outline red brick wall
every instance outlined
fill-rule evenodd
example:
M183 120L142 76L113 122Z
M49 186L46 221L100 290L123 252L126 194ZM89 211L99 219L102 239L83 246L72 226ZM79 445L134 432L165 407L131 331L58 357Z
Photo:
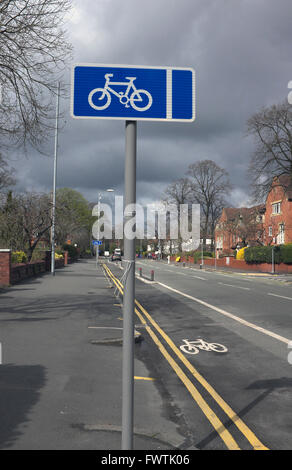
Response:
M230 256L229 261L229 266L226 262L226 258L221 258L216 260L216 265L218 268L223 267L228 267L241 270L253 272L257 272L270 273L272 272L272 265L267 263L257 264L248 264L243 260L237 260ZM279 264L275 264L275 273L292 273L292 265L281 263ZM215 267L215 259L204 259L204 265L211 266ZM171 261L175 261L176 256L171 257ZM186 261L186 259L182 257L180 262ZM200 258L196 264L201 264Z
M242 270L257 272L270 273L272 272L272 265L267 263L255 264L249 264L242 260L237 260L230 256L229 261L229 265L226 264L226 258L217 259L217 267L228 267L237 269ZM292 265L281 263L279 264L275 264L275 273L292 273ZM215 266L215 259L204 259L204 265Z
M0 285L5 286L9 286L11 282L11 251L9 250L1 250L0 248Z

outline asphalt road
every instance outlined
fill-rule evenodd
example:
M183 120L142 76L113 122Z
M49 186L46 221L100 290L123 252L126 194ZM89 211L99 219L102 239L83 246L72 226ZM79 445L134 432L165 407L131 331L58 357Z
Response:
M242 449L258 448L281 449L292 449L291 425L292 419L291 406L292 366L288 361L288 344L292 336L292 288L290 284L281 282L276 278L223 273L185 268L160 262L137 260L137 271L141 267L145 278L150 278L150 271L155 270L155 283L151 285L137 281L137 298L167 336L167 341L161 340L178 364L182 362L176 352L176 347L188 362L182 366L187 377L196 387L221 424L211 423L206 408L206 403L198 403L190 393L186 385L174 369L170 370L158 349L154 347L151 338L145 336L144 354L146 362L161 379L185 420L186 428L193 439L193 446L203 449L233 448L235 443ZM209 351L202 349L195 355L191 348L180 349L185 340L195 341L199 338L209 343L218 343L226 348L226 352ZM230 432L232 439L224 434L226 430ZM243 423L240 428L236 425L241 419ZM191 371L191 365L196 371Z

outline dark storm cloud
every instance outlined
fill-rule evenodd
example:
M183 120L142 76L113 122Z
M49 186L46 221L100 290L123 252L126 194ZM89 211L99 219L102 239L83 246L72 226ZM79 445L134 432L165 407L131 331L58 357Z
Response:
M253 145L250 139L244 137L246 119L261 107L286 99L288 81L292 79L291 60L292 34L290 24L292 9L290 0L203 0L199 1L189 0L172 1L168 0L125 0L121 2L110 0L96 1L76 0L74 12L68 20L68 27L75 49L75 62L191 66L195 68L197 81L197 119L193 124L155 123L138 123L138 144L137 195L139 199L147 201L158 198L167 184L176 178L183 176L189 164L202 159L212 159L229 171L234 187L232 202L236 204L245 204L248 198L246 172ZM104 121L75 121L70 118L67 111L67 125L60 137L58 186L70 186L81 191L86 197L95 199L98 191L113 186L120 194L123 189L124 139L124 123ZM19 187L49 190L51 186L52 160L34 155L18 170L21 181Z

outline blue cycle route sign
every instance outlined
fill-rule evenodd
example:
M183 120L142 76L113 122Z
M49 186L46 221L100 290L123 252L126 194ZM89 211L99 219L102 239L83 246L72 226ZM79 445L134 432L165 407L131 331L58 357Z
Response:
M157 67L118 65L76 64L72 70L71 115L75 118L110 119L163 121L195 121L195 71L191 68Z
M94 245L102 245L102 241L93 240L92 243Z

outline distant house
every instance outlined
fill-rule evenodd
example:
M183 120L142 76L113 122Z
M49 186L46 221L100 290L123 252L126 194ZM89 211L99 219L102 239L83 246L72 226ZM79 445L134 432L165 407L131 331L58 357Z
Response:
M292 177L284 174L274 178L271 189L267 197L265 205L266 210L265 212L264 231L265 245L274 244L278 245L286 243L292 243Z
M250 208L223 208L221 216L216 225L215 230L215 241L217 253L232 254L234 250L243 246L264 245L264 221L265 205L258 205Z
M234 250L243 246L267 245L276 244L292 243L292 178L288 175L282 175L274 178L271 188L264 204L248 208L223 208L222 213L215 228L215 240L217 253L232 254Z

